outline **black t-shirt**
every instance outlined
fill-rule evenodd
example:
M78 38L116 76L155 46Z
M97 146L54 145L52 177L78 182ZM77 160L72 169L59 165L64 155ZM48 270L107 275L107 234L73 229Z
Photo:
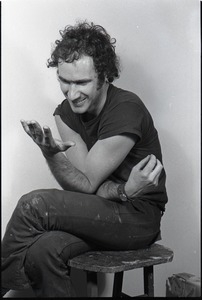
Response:
M162 162L161 146L160 145L157 131L154 125L151 115L139 97L134 93L118 88L111 84L110 84L108 89L106 102L100 114L96 117L87 122L83 122L80 114L75 114L71 109L68 100L64 100L55 110L54 115L60 115L60 116L64 123L79 134L87 145L88 150L99 140L113 136L123 134L133 134L137 137L137 141L135 145L131 150L119 167L115 170L110 178L116 182L126 182L131 170L137 163L148 155L153 154ZM164 168L159 179L159 185L156 187L149 187L138 199L146 200L156 205L157 204L163 211L168 200L165 185L166 176Z

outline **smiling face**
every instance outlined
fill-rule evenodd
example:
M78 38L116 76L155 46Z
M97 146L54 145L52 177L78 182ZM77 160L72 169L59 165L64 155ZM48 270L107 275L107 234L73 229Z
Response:
M106 94L108 85L105 81L100 88L98 80L98 76L95 70L92 58L88 56L83 56L77 60L75 60L71 63L66 62L61 60L58 64L58 69L57 71L58 75L58 79L60 83L60 87L62 91L69 103L71 107L73 112L80 114L88 113L95 116L99 114L106 100Z

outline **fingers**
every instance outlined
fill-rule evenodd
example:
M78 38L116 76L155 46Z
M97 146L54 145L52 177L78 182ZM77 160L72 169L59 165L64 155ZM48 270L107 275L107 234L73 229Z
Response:
M23 128L28 135L31 136L31 133L28 125L26 124L28 123L23 120L20 120L21 124L22 124Z
M163 167L160 161L157 159L157 163L155 168L154 169L151 173L151 175L153 178L153 183L156 187L158 184L159 178L162 170L163 168Z
M42 130L40 124L36 121L35 120L29 121L20 120L23 127L25 131L43 151L51 153L51 154L65 151L76 144L72 141L68 141L64 143L53 138L51 130L48 126L44 126Z
M55 139L55 143L56 147L59 151L59 152L63 152L69 149L70 147L75 146L75 142L71 141L63 142L59 140Z
M21 123L23 127L27 134L35 140L35 142L40 143L42 142L43 138L43 132L41 128L41 127L38 122L34 120L30 121L27 121L21 120Z
M162 164L161 163L157 158L156 160L156 164L154 168L148 173L144 173L143 171L145 177L147 177L148 182L151 187L151 185L158 186L158 183L161 172L163 168ZM147 170L147 172L154 163L155 162L152 162Z
M144 168L143 170L145 174L147 174L151 173L151 172L155 167L157 163L157 161L156 157L152 154L151 155L148 162Z
M41 127L37 121L32 120L31 122L28 122L28 125L32 134L33 138L36 139L37 142L40 143L43 141L43 132L41 128Z
M136 169L140 170L144 168L146 166L150 159L150 155L149 155L143 159L135 166L136 168Z
M69 148L73 146L75 146L75 142L71 141L67 141L69 142L64 142L62 146L61 147L62 151L65 151Z
M163 167L160 161L152 154L141 160L139 164L134 167L137 168L142 168L140 169L139 169L143 178L148 182L148 185L152 185L157 186L161 172L163 168Z
M53 138L52 133L49 127L48 126L44 126L43 128L44 132L44 136L45 146L51 148L52 148L53 151L58 152L63 152L65 151L72 146L76 145L75 144L75 143L71 141L63 142L57 140Z
M44 132L44 137L45 145L48 146L54 146L53 143L54 140L53 139L51 131L49 127L48 126L44 126L43 128Z

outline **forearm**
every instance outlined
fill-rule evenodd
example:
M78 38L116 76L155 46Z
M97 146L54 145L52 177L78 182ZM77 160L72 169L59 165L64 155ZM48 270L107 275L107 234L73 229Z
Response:
M97 195L105 198L111 200L119 199L119 198L118 194L117 189L119 185L120 184L110 180L108 180L104 182L103 182L99 188L96 193Z
M61 152L51 156L49 156L42 152L54 177L63 189L66 190L74 191L86 193L93 193L94 191L89 180L86 175L73 166L66 156L62 153Z
M114 181L113 182L113 177L112 180L108 180L102 183L100 187L99 188L96 193L97 195L105 198L110 200L114 200L118 199L120 202L119 198L120 199L118 192L118 186L121 184ZM127 198L131 200L136 198L135 197L141 192L139 191L135 191L134 187L133 190L133 196L132 194L129 198L129 194L126 183L124 186L124 190L127 197Z

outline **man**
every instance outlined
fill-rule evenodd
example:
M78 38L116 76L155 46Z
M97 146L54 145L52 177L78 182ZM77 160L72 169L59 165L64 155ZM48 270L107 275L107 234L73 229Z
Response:
M4 288L20 289L26 288L30 283L37 297L65 297L75 295L70 280L67 264L68 259L83 252L93 249L127 250L147 247L160 238L160 224L167 200L165 181L166 176L162 164L161 150L157 132L154 126L152 118L146 107L136 94L116 87L112 84L113 80L119 76L119 65L115 50L114 42L103 27L85 22L71 26L67 26L61 34L63 39L56 41L56 46L48 62L48 67L56 67L58 80L65 99L56 109L54 113L55 119L62 141L54 139L48 126L41 127L36 121L21 121L24 130L40 148L52 173L63 190L53 189L42 189L31 192L21 198L8 224L3 241L2 262L3 272L2 276Z

